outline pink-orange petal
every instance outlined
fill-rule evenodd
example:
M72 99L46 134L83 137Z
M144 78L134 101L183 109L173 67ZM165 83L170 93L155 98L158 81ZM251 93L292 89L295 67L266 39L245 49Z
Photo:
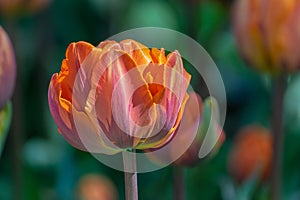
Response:
M120 44L122 48L127 54L131 56L132 59L136 62L137 66L145 65L151 62L152 58L151 60L150 52L149 48L140 43L130 39L128 39L120 42Z
M91 51L94 47L94 46L86 42L79 42L75 43L71 43L68 47L66 51L66 58L63 60L60 73L59 74L59 78L58 80L61 84L61 97L71 102L72 102L72 91L74 82L79 68L86 57Z
M48 100L49 104L50 112L58 128L60 134L62 134L69 143L76 148L80 149L85 151L86 150L79 137L78 136L76 131L73 126L71 113L69 112L60 105L59 100L59 96L58 92L57 87L58 74L54 74L51 79L48 91Z
M166 62L166 58L164 49L162 47L160 50L156 48L152 48L150 53L152 60L153 63L156 63L160 65L160 64L164 64Z

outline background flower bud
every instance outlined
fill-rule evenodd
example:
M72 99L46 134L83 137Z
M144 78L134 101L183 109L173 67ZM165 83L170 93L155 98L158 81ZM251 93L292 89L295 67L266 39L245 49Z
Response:
M89 174L82 176L78 182L76 194L77 194L78 198L75 199L82 200L117 200L118 198L118 194L117 190L115 186L110 179L107 178L96 174Z
M12 16L16 16L21 14L34 13L35 13L44 9L50 4L51 0L0 0L0 11L2 15Z
M203 104L201 98L198 94L194 93L189 93L190 97L186 105L185 111L182 118L190 118L190 120L184 120L181 125L185 128L183 128L184 132L178 132L175 137L180 137L180 140L183 142L190 139L192 132L189 130L194 124L199 122L199 121L196 119L200 117L200 122L198 131L196 136L193 141L191 145L180 158L176 160L173 164L181 166L193 166L199 163L201 159L199 157L199 152L202 144L205 138L210 133L215 139L217 143L211 145L215 145L209 155L211 157L218 151L220 147L223 143L225 139L225 134L219 126L217 122L213 113L214 109L217 109L217 105L214 105L215 101L211 97L206 99ZM197 109L193 107L197 105L197 100L198 102L200 113L196 113ZM178 145L174 145L173 149L174 151L178 150ZM213 121L213 127L208 128L212 119Z
M272 137L268 130L258 125L253 125L243 128L239 131L236 139L230 153L228 165L230 173L236 181L241 182L245 181L252 175L257 172L258 172L260 176L259 180L263 181L267 179L271 169L272 153L272 148L273 142Z
M13 93L15 83L16 73L16 68L15 57L12 45L9 38L7 34L1 26L0 27L0 110L3 108L11 97Z
M296 0L287 1L277 0L237 0L233 12L233 25L234 35L236 36L238 48L245 59L251 65L261 70L272 72L277 72L282 70L290 72L300 69L300 53L299 55L300 32L298 29L298 25L300 18L300 2Z

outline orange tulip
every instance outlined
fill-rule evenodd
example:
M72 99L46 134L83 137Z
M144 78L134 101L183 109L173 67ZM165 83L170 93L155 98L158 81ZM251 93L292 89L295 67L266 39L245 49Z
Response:
M243 56L250 64L259 69L271 72L277 72L282 70L290 72L300 69L300 58L298 45L300 42L300 33L298 23L300 19L300 2L297 0L284 1L280 0L237 0L233 12L233 27L239 49Z
M235 180L239 182L243 182L244 181L256 172L260 173L259 180L266 180L269 174L270 174L272 158L272 148L273 142L272 137L269 131L260 126L255 125L251 125L240 130L237 138L231 151L229 158L229 170Z
M180 54L176 50L165 57L164 49L149 48L133 40L124 40L119 43L112 41L101 42L97 47L85 42L79 42L70 44L66 52L66 58L63 60L60 73L52 76L48 92L50 110L60 132L70 144L79 149L108 154L113 154L125 149L138 149L143 150L151 148L160 148L169 142L175 134L181 119L188 96L186 92L191 76L184 70ZM154 130L159 130L156 134Z
M12 95L15 83L16 73L16 68L15 57L12 45L8 36L1 26L0 27L0 110L4 107Z

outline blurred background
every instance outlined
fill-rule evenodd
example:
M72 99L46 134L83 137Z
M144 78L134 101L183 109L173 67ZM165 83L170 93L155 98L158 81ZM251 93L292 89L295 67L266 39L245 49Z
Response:
M47 97L48 85L53 73L59 72L61 63L65 56L65 50L70 42L83 40L95 45L112 35L132 28L148 26L165 27L184 33L198 41L209 53L219 68L226 88L228 109L225 125L226 140L215 157L201 162L197 166L185 169L187 199L229 200L234 199L268 199L269 183L250 179L242 183L237 183L228 171L228 157L239 129L250 124L259 124L270 128L270 115L271 81L269 76L259 73L248 67L239 55L231 29L230 21L232 4L231 0L88 0L0 0L0 24L8 33L14 46L17 62L17 82L13 98L13 120L0 161L0 200L16 199L43 200L68 200L77 199L81 196L93 194L108 197L102 199L124 199L124 186L123 173L116 171L105 166L88 153L82 152L70 146L57 132L57 128L49 112ZM300 110L298 105L300 101L300 74L295 74L289 78L289 86L285 99L285 143L283 167L283 191L284 199L300 199L300 142ZM158 171L139 175L139 199L172 199L173 177L171 166ZM193 85L199 89L202 85Z

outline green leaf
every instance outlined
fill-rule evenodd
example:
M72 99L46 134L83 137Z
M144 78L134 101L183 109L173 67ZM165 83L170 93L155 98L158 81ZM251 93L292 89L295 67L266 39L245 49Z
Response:
M0 157L2 152L2 151L6 137L7 134L10 126L12 115L12 105L10 101L9 104L8 102L5 108L4 106L4 109L0 111Z
M238 187L236 192L237 199L244 200L248 200L253 199L253 197L255 193L256 188L259 182L260 172L260 170L256 170L247 181L243 183L240 187Z

